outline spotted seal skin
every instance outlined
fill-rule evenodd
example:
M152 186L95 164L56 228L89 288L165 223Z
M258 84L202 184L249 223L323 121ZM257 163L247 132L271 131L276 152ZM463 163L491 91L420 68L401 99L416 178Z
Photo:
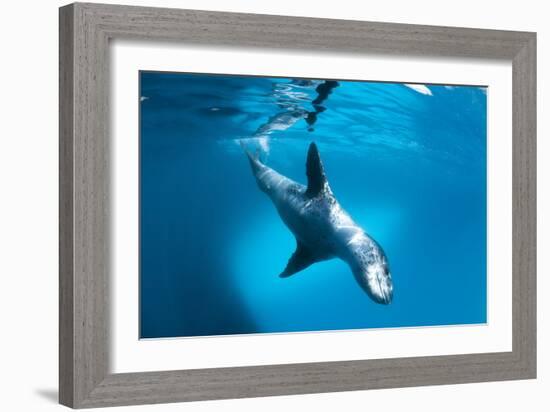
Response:
M387 258L380 245L359 226L340 205L331 190L327 180L316 144L312 142L309 147L306 164L306 172L308 179L307 187L296 182L280 174L267 166L245 149L254 175L259 188L270 197L284 223L295 236L297 246L280 277L287 277L303 270L314 263L334 258L339 258L348 264L357 282L373 301L383 304L390 304L393 296L393 286Z

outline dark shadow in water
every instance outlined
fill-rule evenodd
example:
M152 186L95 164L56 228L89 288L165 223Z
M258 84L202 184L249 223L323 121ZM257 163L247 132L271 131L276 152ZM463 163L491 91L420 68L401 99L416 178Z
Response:
M228 267L231 261L228 248L239 229L232 217L242 213L243 201L240 196L235 195L242 184L255 184L252 180L245 182L240 179L247 164L241 157L236 158L234 164L230 164L226 154L215 150L217 146L207 141L193 141L187 140L184 147L175 147L181 142L173 141L174 147L158 158L163 159L160 163L148 158L151 154L147 149L143 151L142 175L141 262L141 338L151 338L236 334L254 332L258 330L252 314L245 305ZM184 152L188 161L173 165L170 157Z
M52 403L56 403L56 405L59 401L58 396L58 390L54 389L38 389L34 391L36 392L35 393L42 398Z

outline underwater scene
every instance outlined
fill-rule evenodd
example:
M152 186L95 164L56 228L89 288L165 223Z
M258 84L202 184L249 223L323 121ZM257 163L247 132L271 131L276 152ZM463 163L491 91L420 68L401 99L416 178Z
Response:
M487 87L323 79L314 79L140 71L140 121L140 257L140 338L159 338L477 324L487 323L486 220Z

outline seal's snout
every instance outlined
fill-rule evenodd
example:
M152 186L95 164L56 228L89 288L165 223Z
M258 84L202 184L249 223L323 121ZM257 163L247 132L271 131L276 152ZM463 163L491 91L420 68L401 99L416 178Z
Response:
M391 304L393 297L393 286L390 275L389 273L375 280L375 286L371 287L372 293L371 298L376 302L382 304Z
M378 262L376 262L369 265L365 268L354 273L359 283L372 300L380 304L391 304L393 297L393 285L391 275L386 264Z
M367 278L372 299L378 303L383 304L390 304L393 298L393 286L390 273L386 264L376 264L369 266L368 271Z

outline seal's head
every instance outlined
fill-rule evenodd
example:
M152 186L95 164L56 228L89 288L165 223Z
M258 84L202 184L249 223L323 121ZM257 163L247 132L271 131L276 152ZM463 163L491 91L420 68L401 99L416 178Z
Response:
M360 274L364 278L362 286L373 300L378 303L385 304L391 303L393 296L393 286L391 276L387 262L377 262L367 266L365 270Z
M393 296L393 285L388 261L381 247L371 238L364 234L349 245L352 251L350 262L355 278L364 291L376 302L382 304L387 304L391 303Z

